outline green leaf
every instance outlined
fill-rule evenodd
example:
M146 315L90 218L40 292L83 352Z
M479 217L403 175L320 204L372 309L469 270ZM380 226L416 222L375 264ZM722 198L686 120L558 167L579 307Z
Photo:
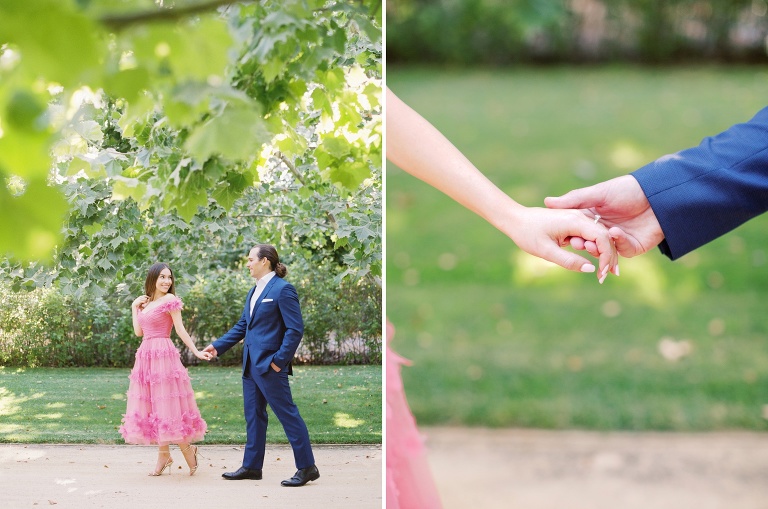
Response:
M333 94L340 92L345 83L344 72L342 68L335 68L324 72L318 70L317 75L318 81L323 84L327 92Z
M190 221L198 211L198 207L206 206L207 202L207 192L203 189L196 189L196 190L184 193L183 198L178 198L175 200L171 201L172 207L176 209L181 217L186 221Z
M329 154L338 159L344 158L350 154L351 148L349 143L345 137L337 137L329 136L321 140L322 148Z
M272 82L283 72L285 63L279 59L274 59L266 62L261 66L261 70L264 76L265 82L270 83Z
M118 176L114 180L112 196L117 200L123 200L129 198L133 198L137 203L141 203L145 201L147 185L139 180Z
M307 139L299 135L292 131L291 131L284 134L282 138L276 141L276 144L280 151L290 156L298 156L304 154L307 149Z
M144 66L131 69L127 69L105 76L105 82L104 84L105 92L115 98L122 98L130 103L138 99L140 93L151 85L151 80L149 72Z
M371 108L378 108L381 104L381 85L377 83L368 83L363 90L363 93L368 100L368 102L371 106Z
M377 43L381 41L382 37L382 30L374 25L374 23L366 17L361 15L357 15L352 20L357 26L361 32L363 32L372 43Z
M102 230L103 226L102 224L98 223L93 223L95 224L85 225L84 224L83 229L88 235L92 236L98 233Z
M72 159L69 163L67 167L66 176L73 176L77 174L82 171L89 172L91 167L90 163L77 156Z
M103 139L103 134L100 125L96 122L92 120L83 120L73 124L72 127L80 136L86 140L94 143L99 142Z
M367 178L371 175L369 166L365 162L355 161L342 163L337 166L331 166L329 173L329 177L332 182L340 184L345 188L349 190L354 190Z
M44 178L48 173L51 162L49 152L51 137L48 133L23 133L2 125L3 134L0 138L0 168L4 168L6 172L27 178Z
M23 90L16 90L12 95L6 107L6 111L3 117L7 122L8 127L16 129L21 132L30 132L35 133L43 131L44 124L41 124L41 117L45 111L45 106L30 92Z
M120 236L116 236L107 244L113 249L117 248L121 245L127 242L127 239L124 238Z
M147 115L153 111L155 106L151 98L145 95L141 95L137 100L127 105L123 114L118 121L118 126L121 130L124 138L134 138L136 123L146 119Z
M20 260L49 260L55 246L60 242L63 216L67 209L67 202L58 190L47 185L44 179L36 179L28 182L24 193L19 196L12 196L4 186L0 186L0 216L3 220L0 230L0 251Z
M199 161L204 161L214 155L219 155L232 160L245 160L255 155L270 136L260 112L252 108L235 108L228 106L223 112L195 129L184 144L184 148Z
M204 82L212 76L224 76L226 66L229 62L228 49L233 42L225 21L217 16L207 16L191 22L176 25L162 24L145 25L129 31L123 37L123 45L134 48L134 55L139 65L159 75L168 74L169 69L177 83L190 79Z
M28 74L36 78L41 76L50 81L55 81L65 86L78 85L85 78L94 79L93 69L98 67L104 45L99 42L103 35L98 26L88 17L73 9L73 3L56 0L3 0L0 4L0 41L17 45L22 55L22 64Z
M311 95L313 102L315 108L323 112L329 116L333 116L332 106L327 94L321 87L318 87L313 90Z

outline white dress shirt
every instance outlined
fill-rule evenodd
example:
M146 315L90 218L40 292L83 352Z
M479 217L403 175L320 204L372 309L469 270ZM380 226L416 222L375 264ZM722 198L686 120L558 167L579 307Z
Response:
M257 280L256 287L250 301L250 315L252 316L255 305L262 293L268 282L276 275L275 271L272 271Z

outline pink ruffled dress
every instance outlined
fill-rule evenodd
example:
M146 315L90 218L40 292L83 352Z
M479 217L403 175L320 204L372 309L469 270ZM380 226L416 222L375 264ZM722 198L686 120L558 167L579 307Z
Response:
M387 509L440 509L441 503L428 464L422 437L418 431L415 420L407 403L400 374L401 366L411 364L407 360L399 356L389 348L389 342L394 334L394 327L387 321L386 381L386 473Z
M183 303L179 298L175 297L166 302L138 312L138 321L144 334L142 342L135 355L135 363L129 377L130 382L127 394L127 409L119 431L126 443L147 445L152 444L162 445L201 441L204 437L207 426L200 413L196 404L189 374L180 359L180 353L170 338L173 322L169 312L182 309Z

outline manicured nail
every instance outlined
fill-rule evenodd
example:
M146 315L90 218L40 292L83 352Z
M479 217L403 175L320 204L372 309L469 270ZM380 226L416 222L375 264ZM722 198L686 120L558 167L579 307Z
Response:
M608 273L610 269L610 266L606 266L601 273L601 276L604 278Z
M615 267L615 274L616 276L620 276L620 271L618 263Z
M591 264L588 263L581 266L580 271L584 273L588 273L595 272L595 266Z
M607 276L607 274L603 274L599 279L599 284L603 284L603 283Z

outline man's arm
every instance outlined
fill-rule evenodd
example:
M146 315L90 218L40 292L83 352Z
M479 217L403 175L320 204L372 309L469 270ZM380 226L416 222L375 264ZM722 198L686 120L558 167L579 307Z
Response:
M211 352L214 356L218 356L222 355L245 337L247 322L246 310L245 309L237 323L225 334L216 340L203 351L210 351L209 348L211 347L215 350Z
M675 260L768 210L768 107L747 122L735 125L724 132L704 139L699 146L660 158L627 176L619 177L593 186L572 191L560 197L544 199L549 208L579 208L589 215L599 214L615 241L619 254L626 257L637 256L658 245L663 253ZM573 247L591 250L595 247L576 237L572 242Z
M647 197L664 233L665 239L660 245L661 251L672 259L676 259L732 230L768 209L768 108L764 108L748 122L735 125L724 132L704 139L699 146L660 158L633 173Z

